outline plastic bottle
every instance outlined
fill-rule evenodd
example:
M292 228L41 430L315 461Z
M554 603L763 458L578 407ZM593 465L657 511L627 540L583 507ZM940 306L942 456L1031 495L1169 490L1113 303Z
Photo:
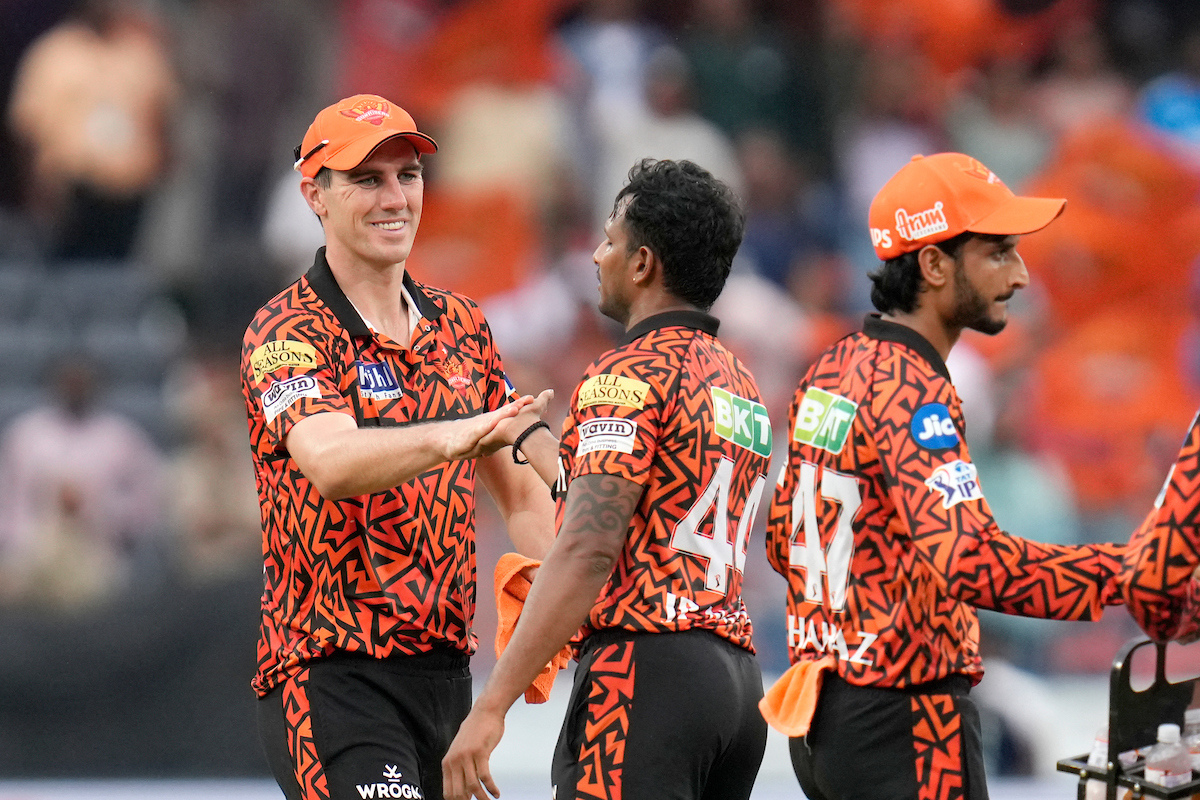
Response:
M1184 726L1182 733L1184 745L1188 748L1193 774L1200 774L1200 708L1190 708L1185 711Z
M1146 755L1145 781L1167 787L1174 787L1190 782L1192 777L1190 756L1186 747L1182 744L1179 726L1173 723L1165 723L1158 726L1157 738L1158 742Z
M1105 770L1108 757L1108 732L1107 727L1101 727L1096 734L1091 751L1087 760L1089 766ZM1105 781L1091 776L1086 782L1085 791L1085 800L1105 800L1107 787Z

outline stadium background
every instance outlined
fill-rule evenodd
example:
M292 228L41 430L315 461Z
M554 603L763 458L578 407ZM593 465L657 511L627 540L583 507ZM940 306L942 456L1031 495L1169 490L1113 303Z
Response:
M997 339L966 335L950 360L983 483L1001 526L1031 538L1056 541L1124 540L1153 499L1200 397L1200 11L1187 0L95 0L0 0L0 458L0 798L210 792L212 785L136 783L151 780L222 780L223 795L273 796L256 740L250 690L259 585L257 516L236 372L237 342L252 311L310 264L321 230L297 194L290 153L317 109L350 92L378 92L403 105L443 146L427 163L427 206L410 267L419 278L468 293L483 303L515 385L529 391L553 386L564 401L585 366L617 333L594 309L593 245L625 170L639 156L692 158L731 183L748 202L747 238L719 307L723 338L752 365L779 430L791 392L810 359L868 311L866 271L874 264L864 218L871 195L912 153L954 149L976 155L1018 191L1068 197L1066 216L1021 246L1034 284L1013 302L1013 324ZM1053 760L1085 750L1104 715L1106 670L1118 646L1137 632L1118 608L1095 625L984 617L988 676L980 686L996 795L1069 796L1072 779L1053 773ZM540 797L560 716L558 702L514 712L503 760L511 784ZM765 563L760 519L747 564L746 592L767 677L785 669L783 582ZM42 414L92 373L96 406L123 419L81 452L52 437ZM490 569L507 545L487 500L480 509L477 679L493 664ZM759 796L796 796L781 738L773 736ZM80 34L79 13L108 20L103 33Z

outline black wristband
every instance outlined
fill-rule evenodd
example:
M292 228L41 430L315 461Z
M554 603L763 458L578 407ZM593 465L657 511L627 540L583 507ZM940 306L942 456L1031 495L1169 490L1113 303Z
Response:
M515 464L529 464L528 460L521 460L520 455L520 447L526 438L539 428L543 428L550 430L549 424L542 420L538 420L522 432L515 440L512 445L513 451L513 459Z

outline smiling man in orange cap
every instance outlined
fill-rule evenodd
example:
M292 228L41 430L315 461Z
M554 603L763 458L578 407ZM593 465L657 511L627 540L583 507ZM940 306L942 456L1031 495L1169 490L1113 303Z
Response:
M483 314L471 299L419 283L405 269L421 218L424 186L421 157L438 149L407 112L378 96L357 94L319 112L294 155L304 197L323 225L326 242L308 272L258 311L244 337L241 368L263 524L264 590L255 687L262 741L273 772L289 800L377 797L441 798L441 758L471 705L470 655L477 645L471 630L475 599L474 489L477 472L505 518L510 536L521 554L539 560L553 539L553 502L538 474L501 450L538 419L550 396L518 396L509 383Z
M876 195L869 213L870 234L882 266L872 274L872 302L881 313L867 316L861 331L836 342L803 377L790 408L788 460L776 486L767 529L768 559L788 581L787 622L791 667L759 705L769 723L789 736L793 766L805 795L812 799L987 798L979 717L968 691L982 676L977 608L1041 618L1092 620L1121 599L1116 579L1124 547L1110 544L1067 546L1040 544L1002 531L992 517L964 439L962 409L945 362L964 327L995 335L1006 326L1008 301L1029 279L1016 248L1019 236L1042 229L1062 213L1066 200L1015 196L985 165L960 153L913 158Z

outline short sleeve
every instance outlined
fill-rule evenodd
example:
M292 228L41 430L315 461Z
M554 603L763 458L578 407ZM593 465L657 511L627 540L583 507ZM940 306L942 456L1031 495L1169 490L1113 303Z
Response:
M656 379L663 372L650 369L654 357L636 353L603 364L581 383L575 395L571 410L576 441L570 478L588 474L603 474L615 476L643 485L647 483L662 432L664 421L669 418L669 394Z
M323 341L299 338L294 327L286 336L258 342L248 338L243 347L242 364L243 391L246 398L252 426L261 425L267 437L276 448L281 446L292 426L305 417L324 412L354 414L339 388L340 376L331 365L331 354Z

